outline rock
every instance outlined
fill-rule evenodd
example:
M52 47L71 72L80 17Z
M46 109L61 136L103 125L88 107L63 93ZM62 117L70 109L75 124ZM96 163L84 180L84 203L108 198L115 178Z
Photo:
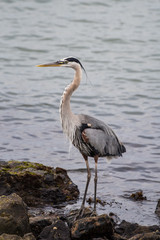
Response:
M44 206L44 204L58 204L63 202L77 199L79 195L79 191L77 187L71 180L68 176L66 170L59 168L53 169L55 168L48 167L41 164L35 163L25 162L9 161L11 162L4 163L4 162L0 164L0 195L8 195L14 192L22 197L23 201L29 206Z
M153 232L160 231L160 227L155 225L151 226L141 226L136 223L131 223L127 222L124 220L123 220L116 229L116 233L117 233L123 237L126 237L127 239L131 238L136 235L139 234L151 233Z
M98 198L96 198L96 203L102 205L100 206L105 206L106 205L106 201L102 200ZM87 200L87 201L89 205L94 204L94 199L91 197L90 196Z
M0 235L0 240L22 240L22 238L21 237L17 235L13 235L7 234L3 233L5 234Z
M40 240L54 240L52 239L57 240L71 240L70 235L70 231L67 224L64 221L57 219L53 224L49 226L44 228L40 235L39 235L37 239Z
M26 205L25 205L20 197L14 193L8 196L1 196L0 199L0 234L6 233L9 234L15 234L21 236L22 236L30 231L29 220L27 213L27 210Z
M111 219L107 216L109 215L103 214L105 215L102 215L94 217L89 217L83 218L74 222L72 227L71 230L71 235L72 239L88 239L96 237L100 237L99 238L104 236L110 239L113 237L113 227Z
M22 239L25 240L36 240L36 239L32 233L28 233L27 235L26 233Z
M160 199L159 199L157 204L155 212L158 216L159 218L160 216Z
M160 232L152 232L150 233L138 234L131 238L128 239L130 240L160 240Z
M36 240L32 233L25 234L23 238L17 235L13 235L7 234L3 233L5 234L0 235L0 240Z
M116 233L114 233L113 240L129 240L127 238L123 237Z
M54 215L50 215L52 216L40 216L32 217L29 219L30 223L31 231L34 235L37 238L40 233L41 233L44 228L52 224L52 222L56 219L58 218Z
M138 191L134 193L131 194L130 197L132 200L139 201L147 200L147 197L143 195L143 191L141 190L139 191Z
M69 227L72 228L72 226L75 221L75 220L79 213L79 209L74 209L73 211L72 209L66 217L66 220L68 224ZM78 218L80 220L82 218L90 217L92 213L91 209L86 207L85 207L83 211L83 216Z

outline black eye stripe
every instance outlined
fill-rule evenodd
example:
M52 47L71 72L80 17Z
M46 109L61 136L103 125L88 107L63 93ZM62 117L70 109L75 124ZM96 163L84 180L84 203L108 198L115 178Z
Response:
M80 61L78 59L71 57L65 59L68 61L71 62L76 62L80 64L81 65Z
M85 71L84 67L83 66L79 60L73 57L69 57L64 59L67 60L69 62L75 62L79 64L80 64L81 68Z

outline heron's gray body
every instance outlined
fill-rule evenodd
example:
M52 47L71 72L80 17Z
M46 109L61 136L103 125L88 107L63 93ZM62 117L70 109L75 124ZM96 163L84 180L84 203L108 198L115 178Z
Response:
M86 156L95 157L93 156L97 155L100 157L111 157L122 156L122 153L126 151L122 143L120 143L120 142L115 134L111 128L103 122L90 116L81 114L82 115L78 115L79 122L80 122L79 126L75 126L75 133L74 138L72 141L73 145L77 148L78 148L81 153Z

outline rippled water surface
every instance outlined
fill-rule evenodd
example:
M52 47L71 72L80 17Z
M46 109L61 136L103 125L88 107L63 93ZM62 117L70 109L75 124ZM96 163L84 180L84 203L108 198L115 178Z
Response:
M59 101L64 88L73 78L73 69L57 68L36 68L35 65L73 55L79 58L86 69L88 78L84 75L81 85L72 98L72 110L76 113L85 113L101 119L112 127L126 147L127 151L122 158L117 158L108 163L105 158L99 159L98 168L98 197L108 203L104 206L98 206L98 212L112 212L117 213L119 218L144 224L158 224L158 219L154 213L157 201L160 197L160 51L160 1L139 0L85 1L67 1L47 0L19 1L5 0L0 2L0 26L1 32L0 43L0 127L1 131L0 146L0 160L25 160L43 163L54 167L59 166L67 169L71 178L79 187L81 194L80 200L73 207L79 207L84 189L86 178L86 171L85 164L78 150L72 148L62 133L59 118ZM134 202L127 198L130 194L141 189L148 201ZM88 194L92 196L94 187L92 179ZM94 177L94 161L90 158L90 166Z

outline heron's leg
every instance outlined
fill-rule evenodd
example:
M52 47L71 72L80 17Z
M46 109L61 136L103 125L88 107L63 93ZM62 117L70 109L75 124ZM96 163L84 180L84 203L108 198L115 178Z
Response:
M97 187L97 178L98 180L97 171L97 166L98 160L98 156L97 154L94 158L95 162L95 176L94 181L95 185L94 190L94 212L92 213L96 214L96 204L97 200L96 202Z
M87 180L84 194L82 203L78 216L82 215L83 213L83 211L85 203L87 192L89 184L91 178L91 174L88 161L88 157L84 155L83 156L84 158L86 163L87 171Z

